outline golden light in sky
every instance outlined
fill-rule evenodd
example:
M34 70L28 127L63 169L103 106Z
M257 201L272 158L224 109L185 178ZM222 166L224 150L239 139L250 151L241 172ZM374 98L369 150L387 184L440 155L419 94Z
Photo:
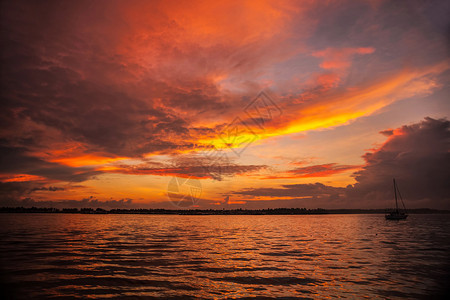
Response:
M448 178L448 156L449 70L447 17L441 4L380 1L192 1L30 2L14 1L2 3L2 90L1 128L2 166L0 177L2 206L29 204L39 206L89 205L93 199L105 207L129 207L174 208L168 196L168 185L173 178L194 179L200 182L202 192L195 207L205 208L328 207L385 207L391 198L379 189L394 176L403 177L414 198L411 206L443 207L442 194L449 193L444 178ZM437 177L422 181L424 172Z

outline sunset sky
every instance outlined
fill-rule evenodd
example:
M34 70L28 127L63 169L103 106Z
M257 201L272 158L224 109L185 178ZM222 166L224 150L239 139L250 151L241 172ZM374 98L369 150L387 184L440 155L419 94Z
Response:
M450 208L450 124L448 120L450 87L450 6L448 1L254 1L1 1L1 49L0 206L91 207L118 208L177 208L168 196L173 183L194 182L202 191L191 208L273 208L277 207L336 208L384 208L393 206L392 178L396 177L407 207Z

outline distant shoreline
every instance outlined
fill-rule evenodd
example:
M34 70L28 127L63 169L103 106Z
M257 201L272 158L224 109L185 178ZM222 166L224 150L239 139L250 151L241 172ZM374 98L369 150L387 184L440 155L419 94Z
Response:
M1 207L0 213L42 213L85 214L147 214L170 215L313 215L336 214L385 214L393 209L326 209L286 208L264 209L178 209L180 210L172 209L113 209L107 210L99 208L95 209L91 208L66 208L62 209L52 208L38 208L34 207L30 208L18 207ZM444 210L424 208L414 209L407 210L409 214L450 214L450 210Z

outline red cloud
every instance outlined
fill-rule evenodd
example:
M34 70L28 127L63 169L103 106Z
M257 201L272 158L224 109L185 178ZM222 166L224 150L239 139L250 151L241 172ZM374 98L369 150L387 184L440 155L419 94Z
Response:
M359 166L343 165L339 165L335 163L331 163L327 164L318 165L303 167L288 171L289 173L294 174L301 178L314 177L325 177L344 172L349 170L353 170L360 167Z
M320 65L321 68L326 69L344 69L350 66L350 61L352 57L357 54L362 55L371 54L375 52L375 49L371 47L364 48L328 48L324 50L313 53L313 56L323 58L323 61Z
M223 128L242 113L245 106L267 84L280 96L282 115L266 123L264 129L252 128L260 139L338 126L360 117L370 115L397 100L428 93L440 84L437 75L448 69L448 64L437 64L445 47L438 45L436 35L411 16L396 8L392 11L402 17L388 22L366 4L328 2L322 6L307 1L256 1L205 1L173 2L167 1L93 2L88 5L71 1L58 2L4 1L0 12L2 21L2 76L0 114L2 125L0 139L9 156L2 163L2 174L25 174L62 182L82 182L104 172L114 172L104 167L123 158L137 159L156 154L183 154L199 151L216 139ZM122 173L186 176L189 171L200 178L216 177L202 171L195 165L180 165L175 168L165 166L151 169L133 170L125 167L115 170ZM351 166L321 165L291 170L285 175L299 177L318 177L340 172ZM362 79L354 85L343 80L342 75L357 55L365 55L371 64L352 75ZM246 166L230 166L227 174L243 174L253 169ZM413 63L412 68L400 70L399 63L406 53ZM396 41L398 35L415 37L409 42ZM317 74L317 59L321 62L324 74ZM399 28L391 33L376 28ZM356 25L340 26L348 23L349 14ZM373 47L350 47L341 45L369 45ZM303 81L310 83L306 89L300 90ZM313 54L307 49L326 49ZM387 49L396 49L395 53L389 53ZM377 19L383 24L370 23ZM365 61L357 66L366 66Z
M332 176L332 175L359 168L361 166L343 165L339 165L335 163L331 163L327 164L315 165L293 169L286 172L288 174L285 176L271 176L263 178L265 179L271 179L292 178L302 178L325 177Z
M259 165L233 165L229 164L223 165L198 165L194 166L190 165L185 166L173 167L157 168L142 166L129 166L107 167L98 168L97 171L115 173L138 175L172 176L185 178L210 179L221 180L223 176L229 176L242 175L260 170L261 169L265 168L265 166Z
M336 205L355 208L386 208L393 205L392 178L396 178L406 202L408 208L418 208L427 207L443 209L450 209L450 187L448 183L450 176L450 157L449 153L450 145L450 121L443 119L434 119L427 117L424 121L410 125L406 125L393 131L401 134L392 134L383 145L363 156L366 163L361 169L353 174L357 183L344 188L325 185L319 183L311 184L289 184L276 187L260 188L247 188L233 193L238 195L273 198L286 197L293 200L306 196L321 198L320 206L332 207ZM299 177L322 173L326 175L329 170L338 169L346 170L346 166L327 164L301 168L293 170L294 173L298 171Z

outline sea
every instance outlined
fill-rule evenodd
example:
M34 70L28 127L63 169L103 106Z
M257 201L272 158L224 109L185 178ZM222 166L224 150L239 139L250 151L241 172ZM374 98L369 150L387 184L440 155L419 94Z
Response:
M2 299L217 299L329 299L333 298L372 299L440 299L449 295L450 261L450 215L430 214L413 214L403 221L388 221L380 214L316 215L183 215L92 214L5 214L0 214L0 294Z

